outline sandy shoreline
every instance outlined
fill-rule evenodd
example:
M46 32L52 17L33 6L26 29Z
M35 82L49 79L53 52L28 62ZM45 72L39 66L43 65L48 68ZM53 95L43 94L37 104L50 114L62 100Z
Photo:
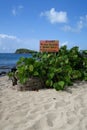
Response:
M12 90L11 85L12 87L11 81L7 79L9 78L6 76L2 77L0 77L0 130L75 130L87 130L87 84L86 82L75 84L74 87L70 88L68 92L66 91L60 91L58 92L55 90L50 89L46 90L39 90L38 92L34 91L32 91L20 92L16 90Z

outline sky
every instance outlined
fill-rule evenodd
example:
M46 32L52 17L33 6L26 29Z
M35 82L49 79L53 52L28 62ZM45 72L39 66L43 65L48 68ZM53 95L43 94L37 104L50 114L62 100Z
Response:
M62 45L67 45L68 48L71 48L75 46L78 46L80 50L85 49L86 51L87 47L87 0L0 0L0 53L14 53L17 49L21 48L25 48L34 50L39 51L40 47L40 40L59 40L59 47L64 46Z

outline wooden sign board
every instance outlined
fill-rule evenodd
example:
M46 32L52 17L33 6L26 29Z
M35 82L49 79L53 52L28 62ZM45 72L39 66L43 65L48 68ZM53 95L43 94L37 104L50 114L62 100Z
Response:
M40 43L40 52L58 52L59 50L59 41L57 40L41 40Z

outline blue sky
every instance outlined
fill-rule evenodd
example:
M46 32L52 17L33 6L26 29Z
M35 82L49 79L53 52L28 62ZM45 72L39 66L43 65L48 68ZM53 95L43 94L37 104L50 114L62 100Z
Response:
M13 52L15 52L16 49L21 48L26 48L35 50L39 50L39 41L42 40L59 40L59 46L66 45L70 48L74 46L79 46L80 49L87 49L87 0L72 0L74 1L68 0L0 0L0 53Z

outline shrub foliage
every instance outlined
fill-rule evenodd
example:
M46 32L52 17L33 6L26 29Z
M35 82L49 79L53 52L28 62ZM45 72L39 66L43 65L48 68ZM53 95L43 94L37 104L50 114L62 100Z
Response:
M87 80L87 50L79 51L79 47L76 46L70 49L67 49L67 46L62 46L59 51L58 53L37 53L30 58L20 58L18 62L17 63L17 70L14 74L20 82L22 84L26 83L29 78L33 77L37 77L41 79L42 82L43 80L44 86L46 86L48 88L55 88L57 90L62 90L66 87L64 86L69 86L73 84L74 81L79 80Z

